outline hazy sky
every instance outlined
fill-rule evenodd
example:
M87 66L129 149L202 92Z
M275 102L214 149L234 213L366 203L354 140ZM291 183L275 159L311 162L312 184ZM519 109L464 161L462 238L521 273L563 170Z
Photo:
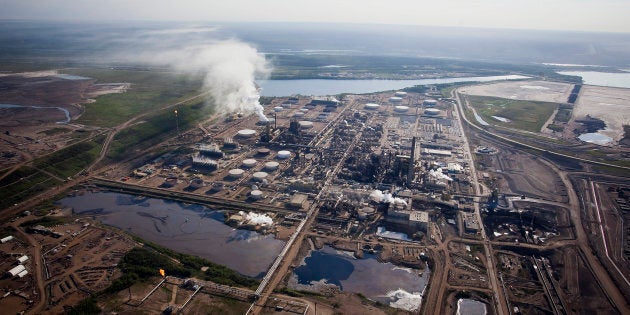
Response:
M630 32L630 0L411 0L0 0L0 19L77 20L150 20L222 22L227 21L326 22L397 24L420 25L562 30Z

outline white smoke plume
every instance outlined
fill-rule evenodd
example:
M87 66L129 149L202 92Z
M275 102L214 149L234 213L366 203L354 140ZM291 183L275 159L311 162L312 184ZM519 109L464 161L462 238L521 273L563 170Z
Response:
M446 180L448 181L452 181L452 178L444 174L443 173L441 168L437 168L436 170L430 170L428 174L432 177L436 179Z
M208 94L209 100L216 108L218 113L225 114L239 113L248 114L257 114L264 121L268 121L263 112L264 108L259 102L259 92L255 84L255 79L264 79L271 73L271 66L264 56L249 44L235 40L221 40L205 45L188 47L177 50L138 55L133 58L145 63L169 66L175 70L191 74L200 74L204 76L203 88Z
M399 204L405 206L407 205L407 203L404 199L396 197L393 197L391 193L386 192L384 193L380 190L375 190L369 195L370 199L376 202L390 203Z
M239 211L239 215L243 216L243 217L247 223L255 225L260 225L265 226L272 225L273 221L271 217L270 217L265 214L259 214L252 212L246 213L242 211Z

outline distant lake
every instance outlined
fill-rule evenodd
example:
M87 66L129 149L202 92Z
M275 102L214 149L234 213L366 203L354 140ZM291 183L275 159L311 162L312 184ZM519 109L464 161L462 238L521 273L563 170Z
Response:
M581 76L585 84L591 85L604 86L624 88L630 88L630 72L620 73L613 73L590 71L561 71L563 72L558 72L559 74L576 76Z
M262 89L262 96L275 96L277 97L295 95L334 95L344 93L361 94L392 90L397 90L418 85L444 84L448 83L467 82L484 82L502 80L509 80L526 79L530 77L518 75L508 75L504 76L468 77L412 80L344 80L322 79L286 80L261 80L256 82Z

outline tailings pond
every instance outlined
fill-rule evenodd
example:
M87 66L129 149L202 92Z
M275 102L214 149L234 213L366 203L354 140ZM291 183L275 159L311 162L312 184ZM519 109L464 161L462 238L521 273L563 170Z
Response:
M72 207L75 214L88 215L105 224L113 226L146 240L177 251L202 257L216 263L224 265L242 274L254 277L262 277L286 243L276 239L271 235L263 235L253 231L235 229L223 223L224 216L222 211L213 210L200 205L192 205L166 200L140 197L132 195L108 192L95 192L63 198L60 202L63 206Z
M380 263L374 255L366 254L364 258L360 259L355 258L351 252L339 251L325 245L321 250L313 250L295 270L289 282L289 287L300 290L321 291L333 285L346 292L361 293L367 297L390 305L397 308L409 310L416 310L420 308L422 297L429 278L429 270L424 270L423 274L419 275L417 270L406 268L398 267L390 263Z

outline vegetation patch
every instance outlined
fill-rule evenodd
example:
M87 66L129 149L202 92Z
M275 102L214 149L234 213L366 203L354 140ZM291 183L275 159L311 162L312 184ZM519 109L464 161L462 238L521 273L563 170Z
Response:
M534 132L539 132L542 127L558 106L556 103L534 101L514 100L494 97L476 96L467 96L471 104L476 110L479 115L487 122L491 122L497 125ZM493 116L507 119L510 121L502 121L492 117Z
M46 216L44 217L39 219L31 220L24 222L20 224L20 227L32 227L38 225L40 225L46 227L50 227L58 225L65 224L66 222L65 218L59 217Z
M0 181L0 209L6 208L27 199L52 187L62 183L58 180L36 169L27 166L23 166L18 169L1 180Z
M174 112L175 109L163 110L146 118L145 120L122 131L117 134L111 144L110 150L106 156L113 161L119 161L133 153L131 150L139 150L151 147L163 141L168 137L177 135L177 129L185 130L193 126L197 122L209 116L212 112L212 108L205 105L204 101L197 101L186 104L177 107L177 116Z
M81 142L70 146L39 159L35 160L34 164L39 168L51 173L59 177L64 178L71 177L76 175L91 164L99 155L101 150L102 144L105 138L104 136L100 136L93 140Z
M201 78L167 72L100 69L73 69L71 73L97 79L97 83L131 83L131 87L126 92L102 95L97 98L95 103L85 104L85 113L76 121L79 123L96 126L111 127L119 124L138 114L169 103L174 103L196 94L201 84Z

